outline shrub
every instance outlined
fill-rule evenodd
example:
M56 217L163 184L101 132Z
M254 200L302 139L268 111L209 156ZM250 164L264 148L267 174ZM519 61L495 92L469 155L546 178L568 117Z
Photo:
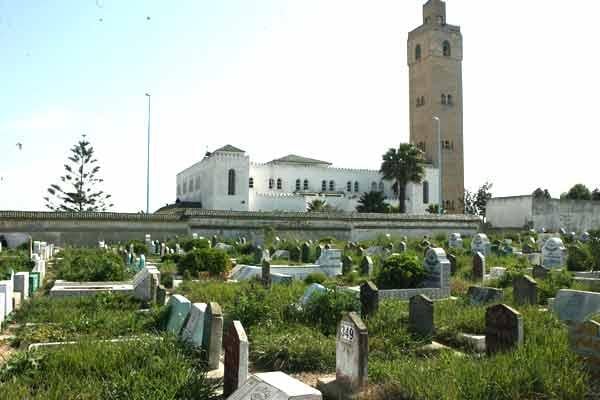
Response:
M15 272L26 271L31 271L35 263L29 260L27 253L23 251L8 250L4 250L0 255L0 280L9 279L11 269Z
M586 271L592 268L593 262L590 252L586 247L577 245L569 245L568 248L567 266L568 270L573 271Z
M573 283L573 278L571 274L564 270L560 271L551 271L548 276L545 280L538 280L538 290L540 302L545 303L549 297L550 298L555 297L559 289L567 289L571 287Z
M61 252L62 260L59 260L56 266L56 278L64 280L82 282L121 281L126 280L130 275L126 270L123 260L116 254L100 249L67 249Z
M176 264L178 264L181 259L182 259L182 255L178 254L166 254L162 257L161 262L172 262Z
M245 243L247 244L240 245L238 250L240 254L248 256L254 256L255 251L256 253L256 248L253 244L249 243Z
M198 276L198 272L205 271L214 276L221 274L226 271L229 265L229 259L226 253L220 250L207 248L205 249L193 250L181 258L177 265L178 272L182 275Z
M327 279L327 277L324 273L320 272L314 272L310 274L305 278L304 282L309 285L314 283L318 283L320 284L324 283Z
M392 256L385 260L376 279L377 286L382 289L395 289L414 288L423 282L426 276L426 272L424 268L420 263L418 257L407 254L401 254Z
M210 248L210 241L207 239L190 239L182 242L181 247L184 251L189 252L193 250L191 249L203 249Z
M126 243L126 248L128 251L130 247L133 243L133 249L134 253L138 255L143 254L147 256L148 254L148 250L144 242L142 242L138 240L131 240Z
M163 262L160 266L161 280L161 284L168 288L173 288L173 282L174 276L177 271L177 267L175 263L171 261L166 261L168 262Z

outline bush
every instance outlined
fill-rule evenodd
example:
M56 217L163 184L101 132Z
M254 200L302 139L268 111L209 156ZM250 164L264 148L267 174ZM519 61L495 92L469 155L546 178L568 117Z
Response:
M555 297L559 289L567 289L571 287L573 283L573 278L571 274L564 270L559 271L551 271L548 276L545 280L538 280L538 288L539 298L541 303L545 303L549 297L550 298Z
M423 282L426 276L426 271L419 261L418 257L405 254L401 254L392 256L385 260L376 279L377 286L381 289L395 289L414 288Z
M179 274L184 275L188 274L191 276L197 277L200 271L210 272L208 274L215 276L221 274L226 271L229 265L229 259L226 253L220 250L212 249L204 249L194 250L188 253L178 262L177 267Z
M5 280L10 278L10 272L12 269L15 273L22 271L30 271L34 267L35 263L29 260L28 253L23 251L9 250L3 250L0 254L0 280Z
M210 248L210 241L207 239L188 239L190 240L183 241L181 245L181 247L184 251L189 252L193 250L194 248L197 249L203 249Z
M115 254L101 249L67 249L61 252L62 259L56 265L56 277L63 280L81 282L123 281L130 277L122 258Z
M320 272L314 272L310 274L305 278L304 282L309 285L314 283L318 283L320 284L324 283L327 279L327 277L324 273Z
M178 254L166 254L161 258L161 262L172 262L176 264L178 264L182 258L182 255Z
M131 240L126 244L126 248L128 251L130 247L133 243L133 250L136 255L140 255L143 254L147 256L148 255L148 251L147 247L144 242L142 242L138 240Z
M171 261L166 261L168 262L163 262L160 266L161 280L161 284L168 288L173 288L173 282L174 276L177 271L177 265Z
M586 247L578 245L569 245L568 248L567 266L568 270L573 271L586 271L591 269L593 262L590 252Z

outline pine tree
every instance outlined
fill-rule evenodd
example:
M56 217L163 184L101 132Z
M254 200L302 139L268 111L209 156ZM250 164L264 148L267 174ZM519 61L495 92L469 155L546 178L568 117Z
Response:
M68 157L68 161L64 166L66 173L60 177L61 184L52 184L47 190L50 196L44 197L47 208L54 211L75 212L94 212L105 211L114 205L110 201L111 195L97 189L97 185L104 181L98 175L100 168L96 163L99 162L94 157L94 150L90 143L85 139L85 135L80 139L77 144L71 148L72 155Z

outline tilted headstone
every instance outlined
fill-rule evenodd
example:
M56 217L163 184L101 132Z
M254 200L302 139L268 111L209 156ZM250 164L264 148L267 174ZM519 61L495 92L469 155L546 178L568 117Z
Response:
M486 259L483 253L477 252L473 255L472 264L472 276L474 280L478 281L482 281L485 275L486 271Z
M430 248L426 254L423 264L425 270L427 274L427 277L424 282L424 286L428 288L444 288L449 287L450 283L451 267L445 252L442 248Z
M262 268L261 281L263 286L267 288L270 288L272 283L271 278L271 265L269 261L263 260L262 263Z
M460 233L451 233L449 237L448 242L449 248L463 248L463 241Z
M450 262L451 270L451 274L455 274L457 270L457 259L455 255L448 253L447 256L448 261Z
M191 303L188 299L181 295L176 294L170 297L168 305L169 309L169 318L167 324L167 331L172 333L176 335L179 335L189 312L191 307Z
M252 375L243 385L230 396L226 400L322 400L322 396L320 392L302 382L297 380L282 372L270 372L266 373L260 373Z
M342 273L345 275L351 272L353 268L353 261L351 257L349 256L344 256L342 259Z
M410 298L409 305L409 323L411 330L422 336L432 336L434 333L434 305L433 301L423 294L419 294Z
M520 305L523 304L535 305L538 302L537 297L537 282L530 277L525 275L516 277L513 281L513 296L515 303Z
M247 381L248 377L248 368L249 346L248 339L244 329L240 321L233 321L223 341L225 351L224 362L223 396L226 397L233 393Z
M566 322L583 322L591 318L592 316L600 313L600 293L593 292L579 291L567 289L561 289L558 292L554 300L552 307L560 320Z
M306 242L305 242L302 244L301 253L302 262L305 263L309 263L310 261L310 245Z
M482 304L499 302L503 300L503 290L495 288L487 287L482 287L472 286L468 288L467 296L469 300L471 305L482 305Z
M371 276L373 273L373 262L370 256L363 256L361 260L360 267L361 276L362 275Z
M364 318L374 315L377 311L379 306L379 292L377 286L373 282L370 281L363 283L360 287L361 316Z
M489 254L491 245L489 239L486 234L478 233L473 238L471 242L471 249L473 254L479 252L486 256Z
M181 336L183 341L191 343L195 347L202 347L203 336L207 304L203 303L194 303L191 308L187 321L182 331Z
M534 265L532 273L534 278L537 279L547 279L550 273L550 269L544 267L539 265Z
M523 326L523 319L520 313L507 305L501 304L497 304L486 309L485 319L486 351L489 355L504 351L509 350L522 345L524 337Z
M565 265L566 257L566 250L561 239L559 238L549 238L544 244L542 250L542 265L547 268L558 268Z
M206 309L205 324L203 334L202 347L206 350L207 354L206 353L209 369L211 370L218 369L222 345L223 329L223 314L220 305L215 302L209 302Z
M372 256L370 257L376 256L381 257L385 257L389 256L390 252L389 250L381 246L372 246L368 248L365 250L367 256Z
M349 392L357 392L366 385L368 377L368 332L366 326L356 312L350 312L342 318L338 326L336 338L336 383L340 386L347 388Z

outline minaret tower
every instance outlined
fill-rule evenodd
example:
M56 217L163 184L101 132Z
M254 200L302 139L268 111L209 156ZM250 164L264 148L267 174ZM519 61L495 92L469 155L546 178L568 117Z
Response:
M460 27L446 24L446 3L440 0L429 0L423 7L423 24L408 34L408 52L410 107L410 142L421 148L424 152L427 160L438 166L438 146L442 146L442 196L444 208L450 213L463 213L464 181L463 117L462 68L463 47ZM439 118L441 134L441 143L438 142L438 126L434 117Z

